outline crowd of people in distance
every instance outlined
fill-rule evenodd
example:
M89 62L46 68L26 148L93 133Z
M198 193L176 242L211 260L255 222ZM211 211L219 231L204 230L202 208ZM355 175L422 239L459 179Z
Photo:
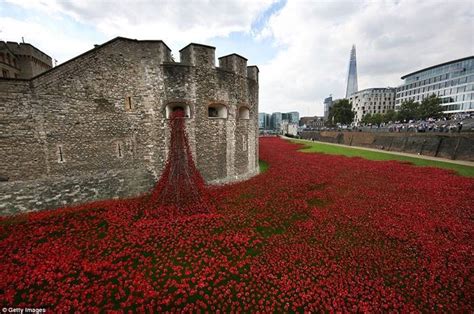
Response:
M388 132L455 132L459 133L462 131L470 131L474 130L474 113L458 113L451 116L441 118L437 119L430 118L422 120L415 121L411 120L407 122L400 122L390 123L380 127L388 128Z
M322 131L326 130L345 131L386 132L436 132L447 133L474 132L474 112L468 113L457 113L449 116L445 116L437 119L431 118L420 120L398 121L378 124L368 124L356 126L342 125L335 127L325 127L317 129L310 129L313 130Z

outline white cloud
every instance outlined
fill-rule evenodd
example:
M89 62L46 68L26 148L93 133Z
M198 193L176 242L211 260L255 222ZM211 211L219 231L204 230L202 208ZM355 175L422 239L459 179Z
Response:
M241 32L253 37L256 43L270 42L276 53L274 58L260 65L260 110L265 112L298 110L303 115L323 113L322 100L330 94L339 97L344 96L350 47L354 43L357 47L359 88L394 86L401 84L400 76L424 67L473 54L474 4L473 0L400 0L396 1L300 0L288 0L284 7L272 15L268 21L257 34L252 27L257 21L264 21L263 14L276 0L191 0L131 1L91 0L74 1L62 0L4 0L24 9L26 17L5 16L5 11L0 8L1 39L20 40L23 35L30 42L62 62L114 37L119 36L141 39L162 39L176 52L191 41L205 43L218 36L225 37L234 32ZM42 12L33 18L31 12ZM74 26L70 19L77 21Z
M53 0L30 1L20 0L7 0L28 10L32 8L56 15L60 13L73 18L77 21L88 25L92 25L100 32L109 38L120 36L142 39L160 39L178 46L192 42L204 42L216 36L227 36L233 32L243 32L250 33L252 24L264 10L268 8L275 0L187 0L137 1L126 0L118 1L105 1L89 0L75 1Z
M63 62L81 53L93 48L94 41L89 38L80 37L75 34L72 36L59 27L52 27L43 23L39 20L34 19L20 20L9 17L0 17L1 40L20 42L23 36L26 42L33 44L36 47L60 62Z
M268 24L258 36L263 37L271 36L281 48L274 59L261 66L261 89L260 110L265 112L299 110L302 115L323 113L323 99L331 93L336 97L342 97L345 93L347 70L351 45L356 44L357 52L359 89L373 87L396 86L401 83L400 77L414 70L474 54L473 31L474 1L372 1L368 2L356 1L295 1L289 0L285 7L278 13L271 17Z

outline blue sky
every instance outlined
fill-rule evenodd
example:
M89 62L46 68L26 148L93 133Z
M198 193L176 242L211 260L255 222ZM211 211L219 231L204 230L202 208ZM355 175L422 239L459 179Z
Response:
M323 113L323 99L331 94L336 98L344 96L350 48L356 43L359 81L359 88L398 86L402 75L425 67L474 54L474 1L408 0L381 1L343 0L151 0L133 1L129 0L0 0L0 40L21 41L22 37L61 63L117 36L141 39L162 39L172 48L175 56L179 55L178 50L191 42L196 42L216 46L216 57L235 52L246 57L249 64L257 64L260 69L260 112L299 111L302 116Z
M262 31L267 24L270 17L276 13L284 7L287 1L279 1L272 4L260 14L254 22L252 22L250 33L240 32L235 32L231 33L227 36L222 36L210 39L210 44L219 48L219 51L223 56L231 53L237 53L245 57L253 64L262 64L276 56L277 48L274 44L272 38L266 38L256 41L254 35Z

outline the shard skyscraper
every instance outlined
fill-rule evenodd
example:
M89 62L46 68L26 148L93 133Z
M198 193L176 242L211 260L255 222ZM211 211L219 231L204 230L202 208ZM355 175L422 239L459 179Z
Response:
M344 98L349 98L352 94L358 91L357 72L356 51L355 45L353 45L351 50L348 74L347 83L346 93L346 97Z

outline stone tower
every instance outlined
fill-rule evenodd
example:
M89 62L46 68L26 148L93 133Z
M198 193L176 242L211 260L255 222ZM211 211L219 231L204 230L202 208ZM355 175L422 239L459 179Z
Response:
M215 47L192 43L180 50L180 62L173 62L169 47L161 40L139 40L117 37L31 79L0 79L0 119L3 123L0 133L6 134L0 146L0 194L2 198L0 214L49 208L103 199L130 197L149 192L160 176L167 160L170 135L168 120L172 111L179 107L185 111L189 145L198 169L208 184L218 184L246 179L258 173L258 67L247 65L247 59L236 54L220 57L218 67L215 63Z

